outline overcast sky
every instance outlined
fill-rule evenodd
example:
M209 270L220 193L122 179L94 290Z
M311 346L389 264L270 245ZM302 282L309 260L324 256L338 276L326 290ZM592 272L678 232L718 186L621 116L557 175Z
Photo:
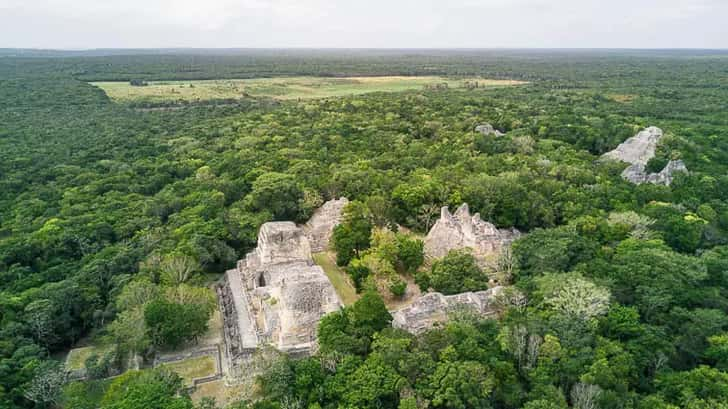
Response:
M520 47L653 48L728 48L728 0L361 0L357 1L341 0L0 0L0 47L35 48L84 48L239 47L323 47L424 48L456 47L469 48Z

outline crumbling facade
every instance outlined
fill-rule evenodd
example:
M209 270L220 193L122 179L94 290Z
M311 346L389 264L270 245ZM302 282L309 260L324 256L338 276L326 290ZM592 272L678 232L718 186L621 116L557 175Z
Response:
M262 225L259 232L257 247L238 262L236 268L227 271L217 290L224 326L225 359L227 372L234 377L245 376L245 364L249 362L258 347L264 345L271 345L280 351L295 355L306 355L315 350L318 322L324 314L340 309L342 304L326 274L312 261L310 236L315 241L317 248L326 248L333 228L342 207L340 199L320 213L318 219L303 228L291 222L270 222Z
M392 323L393 327L405 330L416 335L426 331L439 324L446 322L452 314L459 313L473 314L482 317L494 316L498 311L498 304L495 300L504 288L499 286L484 291L468 292L447 296L437 292L428 293L417 299L410 305L392 313L393 319Z
M606 158L625 162L630 164L622 173L623 178L635 184L649 183L666 185L669 186L672 182L676 173L687 172L687 168L682 160L673 160L668 163L662 171L655 173L648 173L646 169L647 163L655 156L655 152L659 142L663 136L663 132L660 128L654 127L648 127L619 145L618 147L611 151L604 154L602 158Z
M478 125L475 128L475 132L481 133L481 134L486 136L491 135L493 135L497 137L504 136L505 134L494 128L491 124L487 123L482 124Z
M447 206L441 208L441 217L430 230L425 240L424 247L425 255L429 258L440 258L445 256L450 250L468 248L472 249L474 256L482 261L492 256L499 254L503 247L508 245L520 236L520 232L515 229L499 229L494 225L482 220L478 213L471 216L468 205L464 203L458 208L454 214L450 213Z
M335 226L341 223L343 215L343 209L349 202L347 198L344 197L328 201L315 211L311 218L303 227L305 233L310 243L312 252L321 252L327 250Z

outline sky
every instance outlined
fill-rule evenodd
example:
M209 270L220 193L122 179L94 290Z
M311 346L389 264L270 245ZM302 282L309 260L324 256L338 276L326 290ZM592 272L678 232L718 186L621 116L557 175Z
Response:
M10 0L0 0L0 48L88 49L93 48L267 48L290 47L321 48L728 48L728 0Z

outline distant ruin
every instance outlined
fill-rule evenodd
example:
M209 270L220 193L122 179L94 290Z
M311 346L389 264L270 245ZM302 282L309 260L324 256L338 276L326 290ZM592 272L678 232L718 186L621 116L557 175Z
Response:
M238 262L235 269L227 271L217 290L223 321L226 364L228 373L234 377L245 377L245 367L259 346L270 345L283 352L298 356L311 354L316 348L318 322L324 314L340 309L342 304L331 283L321 267L312 261L310 236L317 250L327 248L332 229L338 223L346 198L335 201L327 202L307 226L300 227L291 222L270 222L262 225L259 232L257 247Z
M424 332L439 324L446 322L453 313L469 313L481 317L487 317L495 315L499 308L495 301L497 296L502 293L503 287L498 286L485 291L469 292L447 296L437 292L428 293L417 299L410 305L392 313L393 318L392 326L407 331L416 335Z
M471 216L467 203L463 203L454 214L450 213L447 206L441 208L441 216L431 229L426 237L424 247L425 255L429 258L442 258L451 250L466 248L472 249L475 257L481 262L500 253L503 247L520 237L520 232L514 228L508 229L499 229L494 225L481 219L478 213Z
M662 171L655 173L648 173L646 167L649 161L655 156L655 152L659 142L663 136L663 132L660 128L654 127L648 127L634 136L629 138L612 151L606 153L601 157L625 162L631 164L621 174L624 179L636 184L648 183L659 184L669 186L672 182L676 173L685 172L689 171L682 160L672 160L664 167Z
M475 128L475 132L481 133L481 134L486 136L491 135L493 135L497 137L504 136L505 134L494 128L491 124L487 123L482 124L478 125Z

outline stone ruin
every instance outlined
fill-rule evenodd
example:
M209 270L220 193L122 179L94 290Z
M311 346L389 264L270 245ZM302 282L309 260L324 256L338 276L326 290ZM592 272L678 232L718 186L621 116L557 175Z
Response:
M312 252L319 252L326 251L333 232L333 228L341 222L343 215L343 209L349 202L347 198L341 198L328 201L315 211L311 218L303 227L304 232L309 240Z
M463 313L476 315L482 317L494 316L498 311L498 305L495 301L497 296L503 291L503 287L498 286L484 291L468 292L447 296L437 292L428 293L419 298L409 305L392 313L393 319L392 323L393 327L405 330L416 335L424 332L439 324L446 322L452 314Z
M430 259L444 257L451 250L469 248L473 250L473 254L480 262L499 254L504 247L510 245L511 242L520 237L520 232L514 228L508 229L499 229L494 225L481 219L478 213L471 216L467 204L463 203L454 214L450 213L447 206L441 208L441 218L436 222L429 232L425 240L424 247L425 255Z
M648 127L634 136L629 138L612 151L606 153L601 157L624 162L631 164L622 173L623 178L635 184L649 183L658 184L669 186L672 182L675 174L681 172L688 172L687 168L682 160L671 160L662 171L655 173L648 173L646 169L647 163L655 156L655 152L658 144L663 135L663 131L659 128L655 127Z
M485 136L492 135L496 136L497 137L504 136L505 134L494 128L491 124L487 123L482 124L478 125L475 128L475 132L478 132Z
M324 314L340 309L342 304L335 290L322 268L312 261L311 248L326 248L333 228L340 218L340 212L347 199L329 202L305 227L296 226L293 222L270 222L262 225L259 232L257 247L238 262L236 268L227 271L217 287L218 299L223 318L224 328L225 361L228 374L235 378L250 376L248 367L258 346L270 345L281 351L297 356L308 355L316 349L318 322ZM313 246L308 236L315 240Z

